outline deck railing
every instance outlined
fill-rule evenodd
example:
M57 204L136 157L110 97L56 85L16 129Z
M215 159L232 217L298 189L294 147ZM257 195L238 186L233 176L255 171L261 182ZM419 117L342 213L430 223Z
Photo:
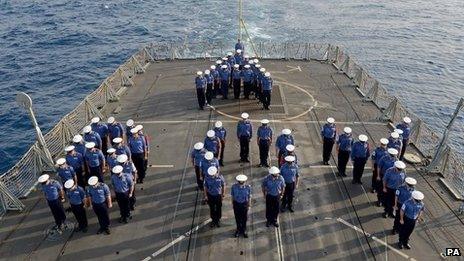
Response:
M217 59L230 50L229 45L205 43L184 43L182 44L149 44L141 49L115 70L110 76L103 80L99 87L91 93L74 109L63 117L44 137L53 158L63 155L63 149L71 140L74 135L80 133L83 127L88 124L91 118L95 116L106 118L104 109L107 104L118 100L120 95L124 88L134 87L133 76L144 72L148 64L157 60L182 59ZM414 114L408 111L398 99L388 93L377 80L370 76L368 72L361 67L340 47L328 44L296 43L268 43L256 43L257 56L261 59L286 59L327 61L334 64L338 69L352 79L354 83L364 95L367 102L372 102L382 109L381 118L394 122L399 122L405 116L411 117L413 121L411 141L425 157L429 158L433 155L440 140L438 135ZM38 145L34 143L31 147L15 165L0 176L0 216L8 210L20 210L24 207L19 199L27 196L36 184L37 178L42 172L54 167L46 164ZM451 151L449 156L443 164L441 171L446 180L458 191L464 191L464 182L462 176L464 166L455 151Z

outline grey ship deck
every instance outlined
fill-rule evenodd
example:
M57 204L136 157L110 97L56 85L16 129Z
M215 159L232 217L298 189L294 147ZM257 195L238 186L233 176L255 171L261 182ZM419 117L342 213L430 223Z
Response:
M373 103L362 102L361 96L352 85L351 80L328 64L319 62L265 60L261 62L273 75L276 86L273 96L272 112L264 111L253 101L214 100L215 110L198 111L193 83L194 72L208 67L211 62L203 60L179 60L158 62L148 66L146 73L135 77L135 87L129 88L120 101L107 107L108 114L119 107L121 112L115 117L122 121L131 118L145 126L145 132L151 136L150 166L145 184L137 187L138 203L131 222L126 225L119 224L117 203L111 211L112 232L110 236L96 235L97 219L89 208L89 230L86 234L66 232L60 237L45 237L45 231L51 227L52 217L40 192L34 192L25 201L27 208L23 213L10 213L0 221L0 260L98 260L283 260L312 260L316 259L335 260L406 260L437 260L446 247L464 247L463 226L460 219L451 212L447 203L457 205L438 183L436 177L424 176L412 166L408 166L407 173L418 180L418 189L424 192L427 209L424 216L425 222L418 225L412 236L413 250L396 250L397 236L389 235L393 220L381 218L382 209L374 207L375 195L368 192L371 172L369 163L363 177L364 186L351 185L351 178L339 178L333 159L330 166L321 166L321 141L319 133L320 126L329 115L337 119L339 131L344 126L352 126L355 134L368 133L371 144L389 132L388 124L377 119L380 111ZM251 164L238 164L238 143L235 137L236 119L244 110L250 114L256 129L261 118L269 118L276 134L284 127L293 129L301 168L301 183L296 196L295 214L280 214L280 228L265 228L264 201L260 188L260 182L267 169L257 168L258 150L254 139L251 148ZM249 217L249 239L232 238L235 224L229 195L225 200L223 207L223 227L214 229L204 226L210 217L208 207L200 204L193 172L189 158L189 152L195 142L202 140L215 120L222 120L229 133L225 154L225 167L221 170L230 186L236 175L242 173L248 175L253 186L253 202ZM271 149L271 159L275 162L275 152ZM68 219L73 220L72 214L68 212Z

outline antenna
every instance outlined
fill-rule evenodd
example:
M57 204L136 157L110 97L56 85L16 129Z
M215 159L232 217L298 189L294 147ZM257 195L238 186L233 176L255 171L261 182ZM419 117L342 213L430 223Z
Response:
M259 56L254 44L248 31L245 23L243 17L243 0L238 0L238 39L240 39L243 43L242 34L243 36L242 30L242 28L246 35L246 36L248 39L255 56L258 57L260 57Z

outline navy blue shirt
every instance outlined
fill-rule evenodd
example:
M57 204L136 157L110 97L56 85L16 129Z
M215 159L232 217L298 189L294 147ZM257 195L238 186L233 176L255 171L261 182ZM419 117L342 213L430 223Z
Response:
M128 146L126 145L119 144L119 145L115 147L116 152L115 153L116 155L120 155L124 154L128 156L128 158L131 158L131 152Z
M109 195L110 197L110 192L109 188L106 184L102 183L98 183L95 187L93 186L88 186L87 189L86 195L91 198L92 203L99 204L104 203Z
M282 165L280 169L280 174L284 179L286 184L287 183L291 183L295 182L297 177L299 177L298 167L296 164L292 164L286 163Z
M351 134L348 134L344 133L338 136L337 144L339 145L339 149L342 151L351 151L351 150L353 143L353 138Z
M214 154L218 153L219 151L218 152L220 141L221 140L217 137L212 138L206 137L204 140L204 146L206 150L211 152Z
M385 173L387 169L388 169L394 166L394 162L397 160L396 157L391 156L390 154L386 153L385 156L382 157L379 163L378 167L381 173Z
M212 84L214 80L214 78L210 73L209 75L205 75L206 84Z
M282 154L285 150L286 152L286 146L292 144L290 145L294 145L294 140L293 136L289 135L286 135L283 134L279 135L276 141L276 146Z
M401 129L403 132L402 136L405 140L409 139L411 130L409 124L407 124L403 122L403 123L398 124L396 127L397 129Z
M273 135L273 133L272 129L268 126L267 125L265 126L260 126L257 131L257 135L259 139L264 140L271 140Z
M74 170L71 166L67 166L65 167L58 167L57 170L59 177L60 177L63 184L68 180L70 179L74 179L75 175L76 175Z
M371 158L375 163L378 166L382 157L386 155L387 154L387 150L386 148L379 146L381 147L377 147L372 154Z
M407 185L401 185L396 191L396 195L398 199L398 204L399 202L400 206L405 202L410 199L414 190L414 188Z
M117 156L115 155L108 155L106 159L106 161L110 169L110 170L117 165L119 165L119 163L117 161Z
M215 70L211 70L210 73L213 77L215 79L213 80L218 80L220 76L219 73L219 72L216 68Z
M245 50L244 49L244 44L240 42L237 42L235 45L235 51L240 50L238 49L242 50L242 54L243 54Z
M399 139L395 139L391 137L389 139L389 143L387 145L388 148L394 148L400 152L401 150L402 144L402 140L398 138Z
M207 189L207 193L214 196L222 194L223 189L225 185L225 183L224 179L222 175L218 175L214 176L207 175L204 180L204 187Z
M146 148L146 143L145 139L141 136L140 135L136 138L135 136L130 137L128 141L128 145L130 149L131 153L144 153Z
M208 173L207 171L209 167L214 166L218 169L219 169L219 162L217 158L214 158L210 161L203 158L200 164L201 169L203 177L204 177L208 175Z
M251 83L254 79L254 74L252 70L250 69L244 69L246 70L242 70L242 75L244 82L249 83Z
M66 156L66 163L72 167L73 167L74 170L81 169L84 163L84 159L81 153L77 152L75 152L72 154L68 153Z
M205 78L201 76L197 76L195 79L195 85L197 89L202 89L206 87L206 80Z
M73 189L68 189L66 192L68 198L71 205L80 205L84 203L85 193L82 187L78 186Z
M204 159L205 151L204 149L198 150L194 149L191 154L191 157L193 160L194 165L199 167L200 166L203 159Z
M335 139L336 135L336 128L335 124L325 123L327 124L324 124L321 130L321 134L323 138L331 139Z
M272 90L273 85L273 81L272 78L268 77L262 77L261 81L262 87L263 90L267 90L268 91Z
M405 216L411 219L415 220L417 219L420 212L424 210L424 203L422 202L417 202L413 199L409 199L402 205L401 210L403 210Z
M89 132L91 133L84 134L84 137L83 137L86 142L93 142L95 143L97 148L102 148L102 141L100 136L97 132L93 131Z
M118 193L125 193L129 192L133 184L132 176L130 174L124 173L121 176L114 174L111 176L111 180L113 185L114 191Z
M351 156L353 160L356 159L363 159L367 160L369 158L370 154L369 144L366 142L356 141L358 142L353 143L352 148Z
M221 80L224 81L229 81L230 76L230 72L226 69L221 69L219 72Z
M85 144L80 142L78 143L73 143L73 144L75 147L75 151L79 153L83 156L85 156L86 148L85 149Z
M96 149L98 150L93 151L87 150L85 157L87 163L89 167L96 167L101 166L104 160L104 156L101 150Z
M398 189L404 182L406 175L404 172L400 171L399 171L394 167L392 167L386 170L384 175L383 180L386 184L386 187L392 189Z
M264 179L262 183L262 187L266 192L269 195L276 196L280 195L283 191L285 187L285 181L283 177L279 175L275 179L272 174L268 174Z
M238 122L237 127L237 138L244 137L252 138L252 131L253 133L251 122L242 120Z
M220 127L220 128L215 127L214 129L216 137L217 137L221 140L225 140L227 135L227 132L225 128L224 127Z
M49 180L48 184L43 184L42 187L42 191L43 191L46 198L49 201L57 200L59 197L59 192L63 189L61 185L58 181L54 180Z
M240 80L241 78L241 71L238 69L234 69L234 71L232 73L232 78L235 80Z
M232 200L238 203L242 203L249 202L250 199L252 194L251 186L247 184L244 184L242 185L238 183L234 184L233 184L231 188L231 194Z
M111 142L114 138L121 137L122 139L124 131L123 127L121 123L113 123L108 125L108 129L110 136Z
M123 169L122 173L130 175L133 179L134 178L133 173L137 172L136 171L135 165L132 162L128 161L120 166L124 167L123 168Z
M106 124L100 123L92 123L91 126L93 131L98 133L101 139L107 137L108 133L108 128Z
M235 54L234 56L235 64L237 64L241 65L242 63L242 56L238 54Z

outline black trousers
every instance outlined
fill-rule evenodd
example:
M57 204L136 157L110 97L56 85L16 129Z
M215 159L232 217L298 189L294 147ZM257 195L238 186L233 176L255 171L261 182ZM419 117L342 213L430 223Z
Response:
M402 202L401 205L398 201L397 207L395 211L395 216L393 228L395 231L399 232L399 230L401 226L400 221L399 223L400 219L400 209L402 205Z
M92 203L93 209L95 213L97 216L101 230L105 230L109 228L110 222L110 221L107 204L108 203L105 202L101 203Z
M249 154L249 146L250 138L247 136L241 136L240 139L240 158L242 161L247 160L248 160Z
M278 215L280 210L280 196L274 196L267 194L266 197L266 218L267 222L272 224L277 222Z
M288 208L292 208L293 204L292 206L294 196L295 184L295 182L291 182L293 183L286 183L286 184L283 197L282 200L282 206L280 207L284 208L287 206Z
M233 86L234 94L234 98L237 99L240 97L241 87L241 79L233 79Z
M208 193L207 196L208 203L210 210L210 216L212 220L213 223L218 223L220 220L222 216L222 195L212 195Z
M209 83L208 85L207 83L206 94L206 101L209 105L210 104L212 99L214 95L213 87L213 83Z
M353 180L357 182L361 182L362 174L363 176L364 169L367 159L365 158L354 158L353 161Z
M125 192L116 192L116 199L119 206L121 219L122 218L124 218L124 219L130 216L130 212L129 197L128 192L124 193Z
M328 162L330 159L330 157L334 143L334 138L325 138L324 136L323 143L323 151L322 155L323 159L324 162Z
M198 188L202 191L204 190L204 184L202 178L200 166L196 166L194 167L195 169L196 179Z
M399 242L404 245L408 244L410 235L411 235L415 227L416 221L416 220L408 218L407 216L404 216L404 224L400 226L399 233Z
M205 92L204 88L197 88L196 90L197 94L197 98L199 107L200 109L204 109L203 108L205 104Z
M132 153L132 157L131 155L134 164L137 170L138 180L139 181L143 181L145 177L145 173L144 162L144 153Z
M244 95L245 99L249 99L250 93L252 89L252 82L244 82Z
M214 80L214 87L213 94L213 98L216 98L217 95L220 94L220 80Z
M379 181L376 181L376 187L377 197L378 201L384 205L385 205L385 196L383 190L383 172L382 174L380 170L379 173L376 174L379 175L380 179Z
M60 226L65 222L66 218L65 212L61 202L59 199L55 199L57 200L48 200L48 204L50 208L55 221L56 226Z
M87 181L85 177L84 178L84 173L82 168L74 168L74 169L76 173L78 187L79 186L83 188L87 185Z
M132 192L132 197L129 197L129 208L130 210L134 210L135 209L136 199L135 192L135 188L133 194Z
M224 154L225 144L225 140L220 140L221 144L220 156L220 160L219 161L220 165L223 165Z
M377 176L378 178L377 165L375 162L373 165L373 173L371 183L372 190L373 189L377 191L379 189L378 187Z
M270 146L270 141L268 140L260 140L258 146L259 146L260 160L260 165L267 165L268 163L268 158Z
M266 109L268 109L271 103L271 90L263 90L262 93L262 99L263 107Z
M242 234L246 232L246 227L248 211L248 202L239 203L235 201L233 201L233 207L235 219L236 221L237 231Z
M106 158L107 154L108 145L107 142L107 136L103 136L105 137L101 137L102 143L102 149L101 147L102 152L105 156Z
M388 215L393 216L393 209L395 198L396 194L395 196L396 189L392 189L387 187L387 191L384 195L384 210Z
M282 162L284 161L283 156L283 151L279 150L277 158L277 161L279 169L280 169L281 165L282 167Z
M82 204L77 205L69 204L71 205L71 209L78 223L80 229L82 229L87 228L88 224L86 213L83 202Z
M227 99L228 97L228 92L229 84L228 80L222 80L221 83L221 93L224 99Z
M98 167L89 167L90 172L88 177L87 178L87 182L88 180L91 176L97 176L99 181L100 182L104 182L103 179L103 174L100 166L96 166Z
M350 151L340 150L339 149L338 158L338 166L339 174L346 174L346 168L350 155Z
M402 148L401 150L399 159L402 160L403 160L403 157L406 151L407 145L408 147L409 139L403 139L402 144Z

